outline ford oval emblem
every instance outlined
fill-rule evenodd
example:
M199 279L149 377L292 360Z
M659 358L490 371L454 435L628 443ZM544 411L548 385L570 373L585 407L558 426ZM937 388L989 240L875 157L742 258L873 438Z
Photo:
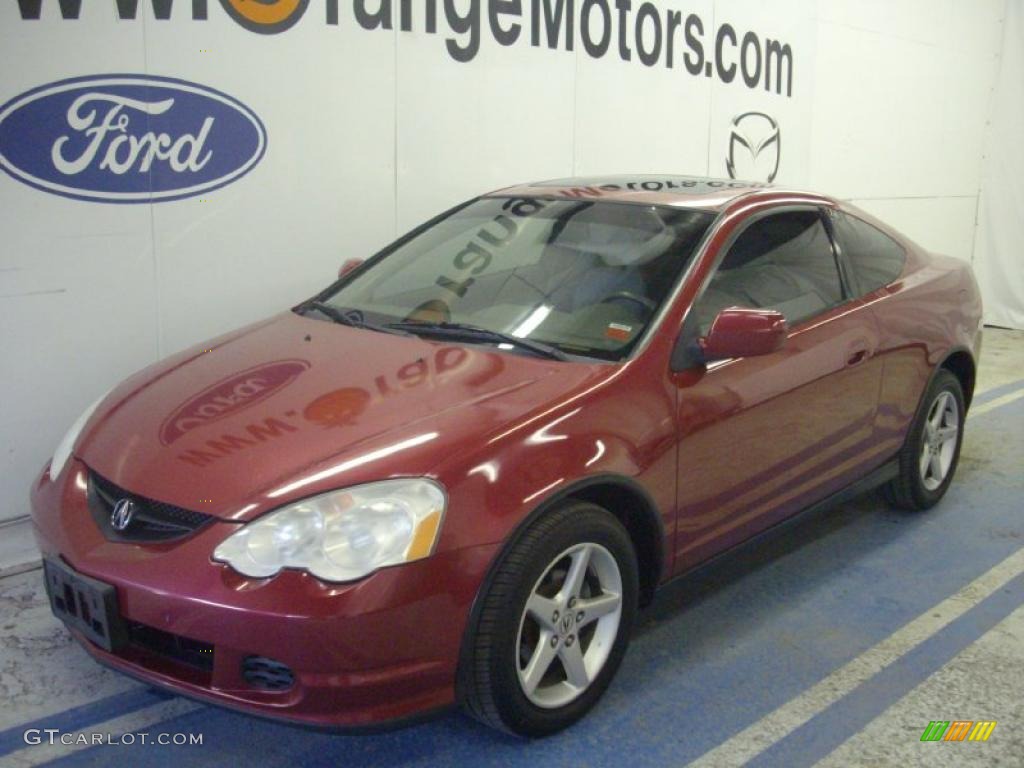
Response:
M262 122L248 107L230 96L199 84L163 77L123 74L73 78L34 88L0 106L0 168L14 178L37 189L80 200L116 203L139 203L169 201L205 193L240 179L262 159L268 140Z
M255 405L293 382L299 375L311 366L307 361L292 359L262 364L234 374L211 385L190 397L175 409L162 423L159 432L159 438L162 444L169 445L192 430L205 426Z

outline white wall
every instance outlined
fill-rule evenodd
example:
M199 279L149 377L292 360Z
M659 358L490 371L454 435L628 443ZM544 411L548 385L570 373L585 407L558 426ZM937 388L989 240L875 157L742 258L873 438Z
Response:
M987 133L975 250L975 270L982 288L987 320L995 325L1024 330L1024 270L1021 263L1024 246L1024 136L1024 0L1011 0L1007 5L1002 53Z
M792 96L685 71L682 31L677 33L674 68L661 59L652 67L620 60L614 35L607 55L596 60L584 51L577 22L574 51L530 45L531 0L522 0L521 39L506 48L494 41L484 14L479 53L468 64L455 61L445 50L448 33L442 0L438 0L438 34L424 33L425 0L412 0L414 31L364 30L354 19L352 0L340 1L338 24L325 23L330 0L313 0L294 26L277 34L256 34L230 19L224 6L245 6L236 0L207 0L205 21L192 19L193 2L175 0L170 20L157 20L149 0L141 0L138 20L118 19L114 0L83 3L78 20L61 20L57 0L43 0L40 20L22 20L16 0L0 2L0 103L49 82L85 75L128 73L177 77L222 91L248 105L265 124L269 143L264 158L246 177L213 192L172 202L132 205L79 201L43 192L0 173L0 224L5 237L0 257L0 500L0 519L25 514L28 484L79 410L127 373L197 341L295 303L327 283L345 258L366 255L420 221L467 196L518 181L589 173L658 172L724 176L731 118L750 110L769 112L780 125L782 154L777 181L853 198L927 246L971 259L985 122L1000 47L1003 0L867 0L849 1L668 0L657 7L701 18L706 56L713 59L713 34L724 24L792 45ZM65 125L43 125L29 141L52 141ZM462 14L471 0L454 0Z
M859 2L820 2L818 26L818 65L809 185L852 200L932 250L971 260L981 172L984 135L999 58L1004 0L944 0L866 0Z

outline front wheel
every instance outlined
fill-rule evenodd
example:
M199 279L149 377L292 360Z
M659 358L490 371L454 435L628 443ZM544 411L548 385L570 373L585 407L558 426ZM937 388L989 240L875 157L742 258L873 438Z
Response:
M908 438L899 456L899 475L885 487L886 497L893 506L911 510L922 510L930 508L940 500L950 485L959 459L966 411L960 380L947 370L940 370L933 380L925 397L923 409L912 424Z
M584 502L569 502L536 520L506 553L483 596L478 620L470 638L462 681L462 700L470 714L484 723L523 736L536 737L554 733L577 721L596 703L614 676L627 646L637 604L638 580L636 557L629 535L618 520L603 508Z

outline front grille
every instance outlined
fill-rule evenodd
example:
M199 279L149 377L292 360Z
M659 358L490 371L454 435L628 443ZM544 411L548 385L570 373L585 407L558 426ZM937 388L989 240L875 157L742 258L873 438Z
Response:
M214 520L211 515L183 508L137 495L123 489L94 472L90 471L88 497L90 510L97 524L107 538L116 541L149 542L169 541L187 536ZM116 530L112 524L111 517L115 504L122 500L133 501L131 522L122 530Z
M290 667L278 661L269 658L256 656L248 656L243 659L242 666L242 676L253 687L265 690L276 691L286 690L292 687L294 683L294 674Z
M173 634L140 623L126 622L128 643L160 656L179 662L204 672L211 672L213 668L214 652L213 645Z

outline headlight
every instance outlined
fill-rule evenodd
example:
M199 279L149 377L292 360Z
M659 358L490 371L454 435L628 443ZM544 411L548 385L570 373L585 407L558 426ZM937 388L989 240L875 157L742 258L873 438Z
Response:
M54 480L59 476L71 455L75 444L80 433L95 410L107 396L108 392L99 398L88 407L71 426L58 445L54 453L50 464L49 473L50 478Z
M260 517L223 541L213 552L214 560L226 563L244 576L269 577L286 568L302 569L325 581L342 582L359 579L382 567L419 560L431 554L437 539L446 504L445 493L437 483L426 479L400 479L372 483L332 492L301 501Z

